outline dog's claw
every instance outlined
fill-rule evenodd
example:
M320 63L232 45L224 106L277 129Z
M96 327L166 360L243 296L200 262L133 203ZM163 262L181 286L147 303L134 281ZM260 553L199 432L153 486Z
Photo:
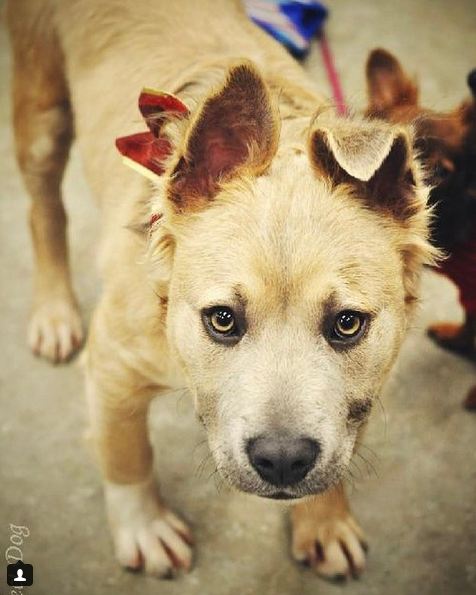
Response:
M78 308L74 301L70 299L50 299L34 307L28 327L28 344L35 355L46 358L54 363L66 362L81 345L83 340L83 330Z
M308 565L319 575L324 578L336 582L342 582L350 578L358 578L364 570L366 561L366 546L362 531L350 514L347 518L337 518L325 520L318 524L303 523L294 525L293 532L293 555L295 559Z

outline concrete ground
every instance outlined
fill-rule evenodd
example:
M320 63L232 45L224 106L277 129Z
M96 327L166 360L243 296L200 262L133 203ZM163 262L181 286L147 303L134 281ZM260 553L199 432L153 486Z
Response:
M476 378L474 366L434 348L423 332L429 320L460 318L454 287L432 273L425 273L422 308L384 395L382 409L377 406L367 440L369 465L360 460L361 475L352 491L353 507L371 542L368 570L361 580L344 586L327 584L290 560L287 519L280 505L217 489L208 472L196 472L200 462L207 454L188 397L170 396L155 404L151 421L164 497L191 522L198 545L194 572L174 582L161 582L122 572L114 561L105 522L99 478L82 440L85 419L81 375L76 363L55 368L32 357L25 345L32 261L26 223L27 198L14 164L9 112L8 85L9 56L4 28L0 29L0 231L1 287L0 549L20 541L12 536L9 523L29 527L21 547L25 561L35 565L35 585L25 591L38 595L144 594L183 595L306 595L312 593L358 595L468 595L476 592L476 416L463 411L459 403ZM387 0L330 1L331 14L328 31L349 103L360 109L365 103L363 67L368 50L378 45L391 49L421 78L423 102L435 108L449 108L466 95L465 75L475 65L476 13L474 0L402 0L398 3ZM86 319L90 317L99 289L94 252L99 223L75 154L65 179L75 281ZM306 67L328 92L319 54L315 49ZM4 564L0 562L0 593L6 593Z

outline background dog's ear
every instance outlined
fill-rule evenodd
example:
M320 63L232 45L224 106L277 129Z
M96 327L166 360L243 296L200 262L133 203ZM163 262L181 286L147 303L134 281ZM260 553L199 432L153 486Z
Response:
M169 196L179 209L196 206L212 198L217 192L222 184L244 169L251 174L259 174L268 166L276 150L279 132L279 121L276 108L272 104L268 90L265 83L251 62L243 61L230 69L223 86L206 99L193 118L184 140L184 147L173 170L169 188Z
M397 59L390 53L383 49L376 49L371 52L367 61L366 70L369 104L369 113L377 115L386 115L388 111L397 106L410 105L417 105L418 101L418 88L412 79L405 73Z
M319 126L319 117L316 126L311 133L310 143L311 157L319 175L329 178L333 185L350 184L355 188L356 194L367 200L370 206L387 210L399 219L405 219L413 213L415 208L415 182L412 169L412 150L409 135L403 128L392 126L383 122L339 120L334 121L331 126Z

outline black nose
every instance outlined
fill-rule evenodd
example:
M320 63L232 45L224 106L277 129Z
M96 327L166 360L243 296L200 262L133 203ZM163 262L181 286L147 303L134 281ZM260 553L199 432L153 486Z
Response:
M313 467L317 458L320 448L319 443L309 438L298 438L277 435L275 436L262 436L249 440L247 447L248 457L253 467L264 480L275 486L283 487L294 485L303 479Z

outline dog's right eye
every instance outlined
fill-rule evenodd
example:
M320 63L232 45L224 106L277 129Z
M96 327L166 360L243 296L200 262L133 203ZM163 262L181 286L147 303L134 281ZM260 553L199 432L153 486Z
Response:
M332 329L330 335L330 340L337 343L353 343L361 337L367 325L367 316L363 313L351 310L343 310L335 317Z
M232 343L237 341L241 336L241 332L234 311L230 308L226 306L217 306L204 310L202 313L202 318L205 327L211 337L219 342Z

